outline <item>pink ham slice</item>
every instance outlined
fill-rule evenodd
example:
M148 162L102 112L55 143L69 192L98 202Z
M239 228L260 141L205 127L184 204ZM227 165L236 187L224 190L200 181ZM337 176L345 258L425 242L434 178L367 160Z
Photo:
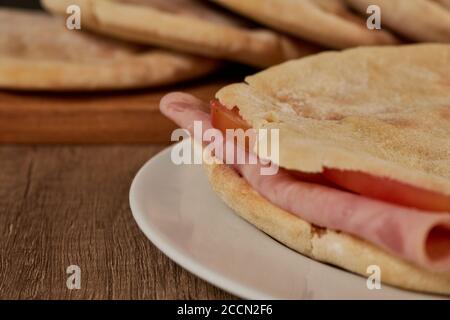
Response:
M344 232L357 236L395 255L432 271L445 272L450 270L450 213L434 213L404 207L368 198L322 185L304 182L282 170L275 176L260 176L260 165L235 165L234 167L257 192L277 206L317 226ZM194 121L203 121L203 129L212 128L209 114L204 111L207 107L203 102L191 96L180 93L176 93L166 96L161 102L161 111L180 126L187 129L191 129Z

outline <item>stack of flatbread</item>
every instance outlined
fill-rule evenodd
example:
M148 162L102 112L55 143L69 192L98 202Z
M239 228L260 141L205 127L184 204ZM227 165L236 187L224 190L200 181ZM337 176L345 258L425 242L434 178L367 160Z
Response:
M0 9L0 88L36 90L98 90L161 86L202 76L212 72L224 64L219 61L237 62L259 68L264 68L318 52L322 48L341 49L358 46L385 45L397 44L404 41L450 42L450 5L449 0L214 0L40 0L50 14ZM381 8L382 29L370 30L367 26L367 7L375 4ZM69 30L66 26L66 19L70 16L73 5L80 7L81 30Z
M37 90L75 90L118 89L162 85L190 78L208 73L216 67L216 62L210 60L162 50L144 48L137 46L87 33L69 31L65 26L63 19L55 18L43 13L16 11L2 9L0 15L0 87L12 89Z

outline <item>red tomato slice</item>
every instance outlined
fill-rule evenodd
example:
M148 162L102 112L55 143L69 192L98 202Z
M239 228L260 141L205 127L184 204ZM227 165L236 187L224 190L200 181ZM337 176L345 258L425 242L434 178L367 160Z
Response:
M229 109L224 106L216 100L212 100L211 103L211 118L213 127L220 130L225 135L227 129L234 129L232 130L241 129L246 130L251 129L251 126L241 117L239 113L239 109L235 107L233 109ZM244 140L244 145L242 146L246 151L250 150L254 143L248 136ZM237 138L234 140L237 145L238 141ZM252 146L249 145L252 144Z
M378 177L366 173L353 171L346 171L326 168L323 173L326 178L338 185L344 188L362 195L392 203L424 210L444 212L450 212L450 196L446 196L435 192L423 189L397 181L388 178Z
M226 132L226 129L241 129L246 130L252 127L241 117L239 113L239 108L235 107L231 110L222 105L218 100L212 100L211 103L211 112L212 124L214 128L218 129L224 133Z
M369 197L392 203L424 210L440 212L450 212L450 196L448 196L413 186L394 180L381 177L377 177L367 173L327 168L325 168L323 174L310 174L297 171L290 171L291 174L303 181L311 182L329 185L331 183L350 191ZM250 125L239 115L239 110L236 106L231 110L222 105L219 101L215 100L211 102L211 108L212 122L213 126L223 132L227 129L249 129Z

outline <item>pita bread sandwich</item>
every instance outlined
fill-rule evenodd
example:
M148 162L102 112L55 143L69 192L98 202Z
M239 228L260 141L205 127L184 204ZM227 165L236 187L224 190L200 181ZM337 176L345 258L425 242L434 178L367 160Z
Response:
M157 86L169 84L201 76L211 72L218 67L218 63L212 60L168 52L162 50L146 49L74 30L67 29L63 20L43 13L21 10L0 9L0 88L23 90L91 90L120 89Z
M304 39L317 43L326 47L340 49L363 45L372 45L395 44L398 40L386 30L369 30L366 24L366 20L352 13L346 6L342 0L248 0L244 1L238 0L212 0L230 9L266 25Z
M398 33L410 39L419 41L436 42L450 42L450 11L443 4L449 5L449 0L355 0L346 0L348 3L361 12L366 12L368 5L377 5L381 8L382 20L382 24L388 27Z
M285 63L247 78L245 83L233 84L220 90L211 106L211 115L203 111L204 103L191 96L177 93L166 96L161 102L161 111L183 127L192 130L194 121L201 121L204 128L214 128L224 132L228 129L276 130L280 139L270 141L268 154L257 146L245 143L248 154L276 164L280 168L276 174L264 175L260 169L268 163L229 163L215 153L220 162L205 162L207 174L214 190L236 213L272 237L304 255L365 276L369 266L379 266L383 283L408 289L450 295L450 45L428 45L394 46L350 49L342 52L328 52ZM280 150L277 158L273 153L275 144Z
M82 23L92 30L105 34L143 44L152 45L209 57L225 59L259 67L267 67L287 60L304 56L318 51L319 49L309 44L294 40L267 29L254 29L247 22L217 10L207 1L189 0L42 0L42 5L52 12L66 15L66 8L72 4L78 4L82 11Z

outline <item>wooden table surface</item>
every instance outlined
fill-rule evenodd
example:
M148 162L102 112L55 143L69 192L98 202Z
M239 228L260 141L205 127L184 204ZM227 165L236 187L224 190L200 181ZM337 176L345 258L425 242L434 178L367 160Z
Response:
M112 146L15 146L0 146L0 299L228 299L234 297L199 279L181 268L167 258L147 240L134 221L128 203L128 193L131 182L140 167L151 157L165 147L156 145ZM78 265L81 269L81 290L68 290L66 284L68 276L65 271L69 265Z

